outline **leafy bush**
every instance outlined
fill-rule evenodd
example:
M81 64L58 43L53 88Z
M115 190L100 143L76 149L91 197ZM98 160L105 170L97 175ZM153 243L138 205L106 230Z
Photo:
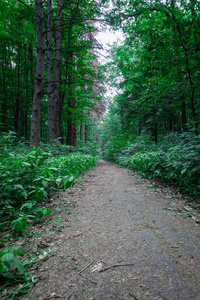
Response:
M13 133L0 139L0 179L1 183L0 188L0 218L7 216L13 219L11 226L12 230L20 234L27 228L28 223L50 213L45 207L42 208L37 206L39 202L47 197L49 192L53 189L66 189L71 186L78 175L88 170L94 166L98 158L87 154L83 154L79 152L69 153L68 146L63 147L59 144L54 145L62 148L57 148L56 156L54 156L55 152L55 148L50 149L48 144L47 146L42 145L42 148L34 148L30 149L23 144L21 146L15 143L15 136ZM68 153L68 155L64 156L62 150L66 150L64 153Z
M141 174L145 176L152 176L156 177L169 184L178 186L184 191L188 193L193 196L198 196L200 193L200 161L199 152L200 148L199 145L192 145L185 145L172 147L165 152L164 150L150 151L143 153L136 153L135 155L128 157L122 157L118 159L118 163L122 166L138 171Z
M79 153L71 154L67 156L57 157L51 157L50 154L39 149L32 149L23 154L19 153L11 152L7 155L0 157L0 178L1 182L0 193L0 206L1 214L7 214L12 215L23 203L28 201L31 199L36 202L40 202L43 198L47 197L49 191L53 188L67 188L72 184L76 176L81 173L86 171L95 165L97 158Z
M97 142L90 142L88 141L84 143L79 143L77 149L77 151L83 154L88 154L94 156L98 156L99 152L99 146Z
M119 134L115 136L110 138L106 143L106 144L102 145L102 158L106 159L107 160L117 162L120 157L127 157L132 155L138 152L143 153L149 149L151 147L152 149L156 149L157 147L150 139L148 136L140 136L138 137L134 136L130 136L126 134Z

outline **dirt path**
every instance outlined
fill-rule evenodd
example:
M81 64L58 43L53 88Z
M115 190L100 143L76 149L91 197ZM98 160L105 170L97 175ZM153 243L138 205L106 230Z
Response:
M185 203L173 198L168 189L154 191L147 187L148 181L142 180L138 177L128 175L127 171L119 168L115 165L101 160L96 168L86 174L82 183L66 193L60 193L52 199L52 205L57 206L60 201L60 207L67 201L75 200L75 207L71 210L71 215L67 215L67 209L52 217L52 222L46 225L46 235L37 239L38 243L42 243L50 249L57 250L56 255L51 257L40 265L38 272L41 276L40 280L32 289L28 296L19 298L30 300L61 299L65 300L84 299L90 300L111 299L151 299L155 300L162 299L196 300L200 299L200 235L199 226L193 219L176 213L182 211L190 211L190 207L185 207ZM54 227L60 229L56 231L49 231ZM109 266L114 266L106 270Z

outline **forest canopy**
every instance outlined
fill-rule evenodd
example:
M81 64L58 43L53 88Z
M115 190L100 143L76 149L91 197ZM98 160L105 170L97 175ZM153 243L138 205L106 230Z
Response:
M117 93L110 102L107 116L101 127L101 142L102 156L106 159L117 162L123 166L137 171L143 176L152 176L179 187L193 195L199 194L200 188L200 161L199 157L200 151L199 120L200 104L200 18L200 3L196 1L125 1L112 1L112 9L106 14L106 18L113 29L122 31L124 39L120 43L116 42L111 46L108 63L103 66L105 81L114 86Z
M31 146L38 146L40 141L46 141L60 138L66 144L77 146L77 130L79 139L85 140L91 124L91 119L98 116L104 108L100 104L100 83L97 72L97 61L95 52L100 46L95 37L97 30L94 20L100 13L98 5L93 1L56 1L50 0L44 1L40 0L32 1L10 1L0 0L1 29L0 50L1 71L0 80L0 129L2 133L14 131L19 138L31 139Z

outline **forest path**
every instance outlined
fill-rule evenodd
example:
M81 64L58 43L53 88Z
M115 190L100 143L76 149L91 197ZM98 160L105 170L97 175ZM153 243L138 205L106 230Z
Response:
M27 296L18 299L36 300L55 299L72 300L77 299L81 300L132 299L141 300L145 299L156 300L161 299L196 300L200 299L200 237L199 226L193 219L176 213L190 210L182 200L174 198L169 188L153 190L148 180L142 180L136 175L130 176L127 171L118 167L114 164L100 160L95 168L87 173L81 183L69 190L53 196L52 201L55 207L60 202L75 200L75 206L71 211L71 215L67 215L66 209L57 215L57 222L54 227L61 228L59 230L42 238L43 243L48 243L49 248L57 249L57 253L41 264L38 270L42 276L39 282L35 285ZM70 227L62 228L63 224L70 224ZM114 267L105 270L109 266Z

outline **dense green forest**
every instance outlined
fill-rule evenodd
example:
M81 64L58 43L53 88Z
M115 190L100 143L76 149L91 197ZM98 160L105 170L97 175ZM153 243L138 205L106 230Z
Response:
M200 143L199 128L200 96L200 66L199 62L200 54L200 32L199 27L200 23L199 2L194 0L188 1L114 1L114 6L107 18L114 29L122 29L125 39L119 43L114 43L110 50L108 63L102 67L104 71L105 80L112 83L118 92L110 102L107 115L101 127L102 156L106 159L114 161L123 166L136 170L143 176L153 176L172 185L176 185L194 197L199 197L200 187Z
M166 183L178 187L193 200L198 200L200 193L200 124L200 3L195 0L168 1L118 0L100 2L81 0L72 1L58 0L8 0L0 0L0 63L1 67L0 78L0 206L1 230L9 233L7 238L28 233L28 225L51 213L41 201L47 199L50 192L70 187L78 176L94 166L99 158L112 161L122 166L136 171L142 176L153 177ZM24 267L15 256L24 254L16 249L6 248L0 252L0 274L11 279L15 279L24 272ZM107 55L106 63L99 63L98 50L102 48L96 37L98 31L108 26L113 30L121 30L124 39L111 45ZM116 89L116 95L112 98L105 93L105 83ZM11 273L9 269L14 261L15 267ZM2 248L6 244L2 238Z

